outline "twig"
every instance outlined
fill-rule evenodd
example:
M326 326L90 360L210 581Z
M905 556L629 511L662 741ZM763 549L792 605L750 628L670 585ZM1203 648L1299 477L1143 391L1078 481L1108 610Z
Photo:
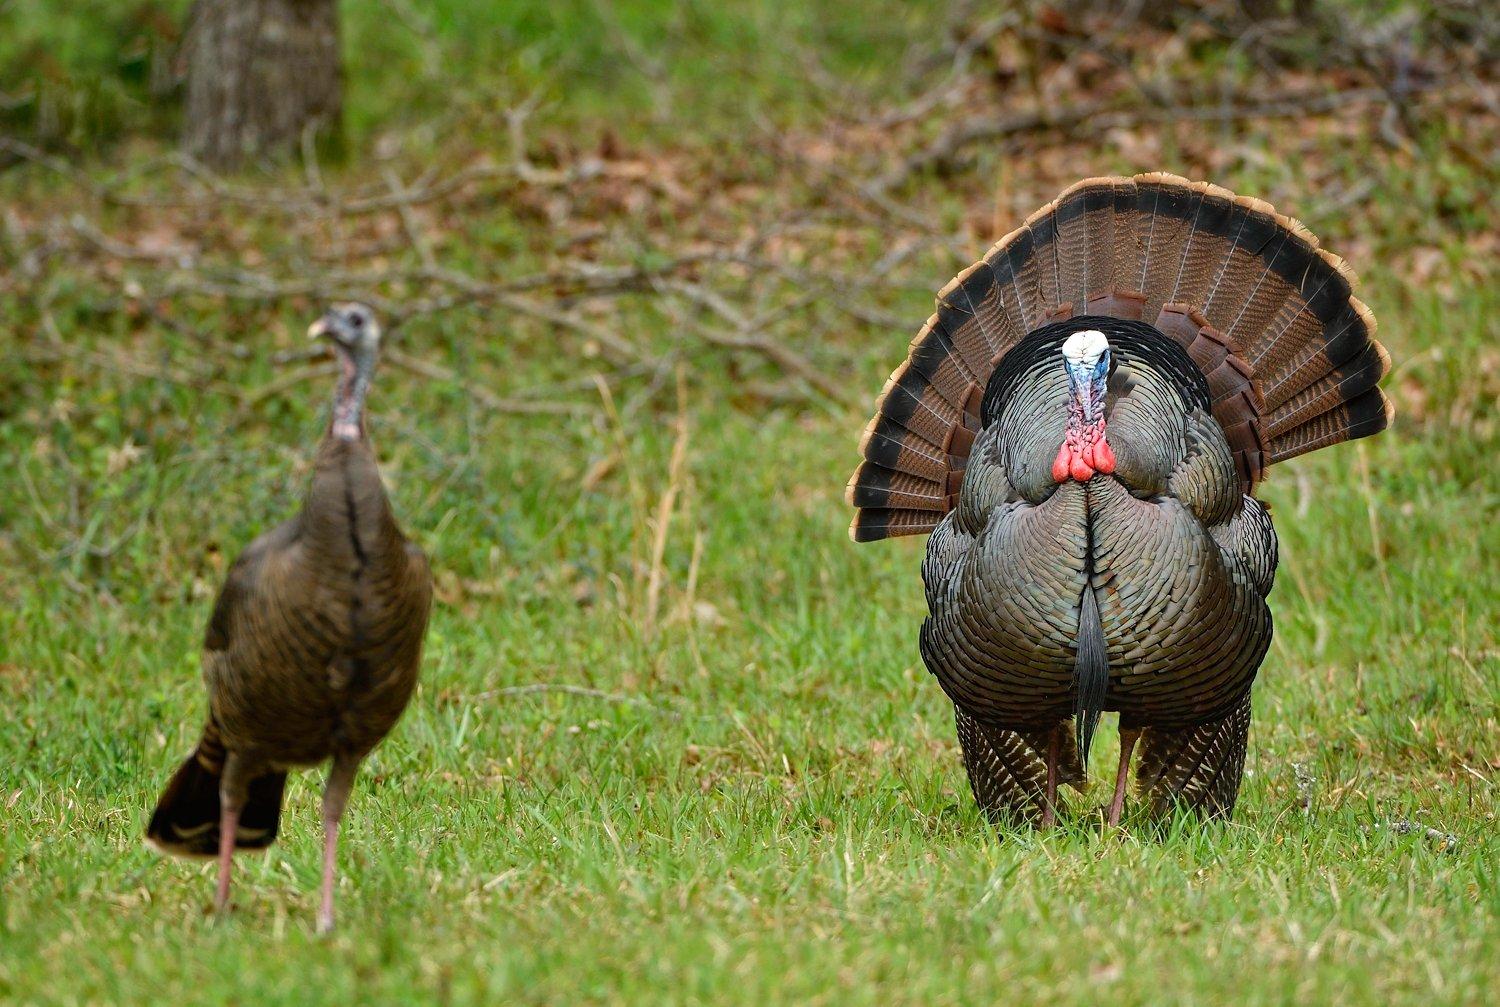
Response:
M671 520L681 486L689 436L686 383L683 368L679 365L677 372L677 388L678 410L675 439L668 469L667 485L659 499L654 520L647 589L644 634L649 639L654 636L659 611L660 595L664 577L664 556Z
M425 239L416 221L410 204L404 200L405 188L399 177L393 169L386 168L383 173L394 197L398 197L395 207L396 211L409 242L426 270L436 272L439 268L430 246Z
M847 389L833 382L801 354L759 333L760 325L747 317L716 293L698 284L675 280L661 282L661 288L675 291L729 323L736 331L730 334L705 326L700 327L701 336L715 345L758 353L783 370L796 375L836 403L850 404L852 400Z
M1419 834L1432 841L1437 843L1441 852L1451 852L1456 849L1459 843L1459 837L1455 834L1404 819L1397 819L1364 827L1367 832L1379 831L1383 828L1396 835Z
M613 702L651 706L647 700L633 696L574 685L554 683L535 683L526 685L506 687L483 691L467 697L471 702L496 698L544 693L558 693Z
M267 382L258 388L240 393L240 407L235 421L241 422L249 416L259 404L267 400L280 395L299 384L316 378L328 378L338 373L338 365L330 361L325 361L284 374Z
M410 355L394 348L387 348L382 356L393 365L424 377L453 384L461 388L483 407L495 412L518 414L577 415L587 414L590 410L581 403L572 403L502 398L482 387L472 384L448 367Z
M1311 813L1314 800L1317 778L1305 763L1293 762L1292 764L1299 805L1304 814Z

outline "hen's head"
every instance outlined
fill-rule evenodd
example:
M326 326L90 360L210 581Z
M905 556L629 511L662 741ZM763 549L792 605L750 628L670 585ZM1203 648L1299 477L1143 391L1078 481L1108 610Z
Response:
M378 350L382 334L381 327L373 309L359 302L346 302L332 305L307 331L311 339L325 338L356 357L371 356Z

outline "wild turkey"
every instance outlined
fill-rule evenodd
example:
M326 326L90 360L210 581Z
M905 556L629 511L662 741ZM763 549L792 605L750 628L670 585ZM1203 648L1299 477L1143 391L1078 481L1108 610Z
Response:
M337 834L359 764L398 721L415 687L433 590L428 564L422 551L403 537L391 510L365 428L364 410L382 334L372 310L360 304L336 305L309 329L311 338L328 338L341 365L329 427L318 449L311 486L300 514L251 542L231 568L211 616L204 643L203 668L209 695L209 715L196 751L179 767L160 799L147 830L148 841L164 853L219 857L216 908L227 906L233 851L268 847L277 834L287 769L332 760L323 800L324 856L319 931L332 929Z
M1058 784L1083 785L1091 738L1101 711L1120 712L1122 750L1108 822L1119 823L1132 749L1140 749L1136 786L1156 815L1179 803L1209 817L1230 816L1238 793L1250 718L1250 687L1271 639L1270 591L1278 547L1267 508L1250 495L1271 464L1386 428L1392 409L1377 385L1390 368L1369 310L1351 294L1353 275L1302 226L1255 199L1162 173L1081 181L1031 217L941 291L933 314L886 385L860 448L865 459L847 485L856 542L931 532L922 570L930 613L921 630L920 654L952 701L971 790L988 817L1054 820Z

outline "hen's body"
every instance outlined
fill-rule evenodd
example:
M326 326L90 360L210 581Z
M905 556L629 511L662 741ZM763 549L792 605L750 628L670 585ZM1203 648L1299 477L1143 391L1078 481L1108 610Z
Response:
M362 757L390 731L405 709L417 680L422 638L431 598L430 576L424 555L403 538L391 514L369 442L328 439L320 446L312 485L303 512L252 542L231 571L211 619L205 643L204 670L213 718L225 744L251 771L317 764L343 753Z
M336 840L340 822L360 763L397 723L415 688L432 595L431 575L424 554L402 536L390 507L364 425L363 410L380 340L372 312L360 304L334 308L311 331L332 340L343 369L328 430L319 446L311 485L300 513L252 542L232 566L210 619L202 656L210 712L198 746L168 783L147 828L147 840L168 854L219 857L218 908L227 905L231 858L236 849L266 848L276 838L287 770L331 761L323 806L325 845L320 930L332 927Z
M937 309L888 383L861 447L866 460L848 484L856 541L931 532L922 571L930 613L919 638L923 660L952 701L971 785L988 815L1052 818L1057 783L1081 783L1092 729L1101 711L1118 711L1124 744L1110 820L1118 820L1132 750L1140 743L1137 782L1155 812L1180 802L1206 815L1228 815L1237 795L1249 724L1251 686L1271 640L1270 592L1278 548L1268 512L1251 494L1271 463L1385 428L1390 408L1376 384L1390 367L1366 307L1351 295L1351 273L1298 224L1259 202L1201 183L1155 174L1079 182L940 291Z

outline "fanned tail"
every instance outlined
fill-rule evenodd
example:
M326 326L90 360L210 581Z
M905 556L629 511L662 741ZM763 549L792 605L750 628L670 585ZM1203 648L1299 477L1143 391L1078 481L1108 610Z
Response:
M1322 248L1306 228L1259 200L1168 174L1154 173L1127 178L1089 178L1071 187L1001 240L939 293L936 310L910 345L908 357L888 380L860 448L865 460L848 483L848 501L858 509L850 534L857 542L929 532L957 502L970 447L980 426L978 407L990 375L1001 357L1032 331L1050 322L1084 314L1147 321L1183 345L1208 379L1215 417L1226 433L1246 493L1254 489L1269 465L1331 444L1376 433L1389 423L1392 407L1377 385L1390 369L1390 357L1374 338L1374 318L1353 294L1354 276L1341 259Z

